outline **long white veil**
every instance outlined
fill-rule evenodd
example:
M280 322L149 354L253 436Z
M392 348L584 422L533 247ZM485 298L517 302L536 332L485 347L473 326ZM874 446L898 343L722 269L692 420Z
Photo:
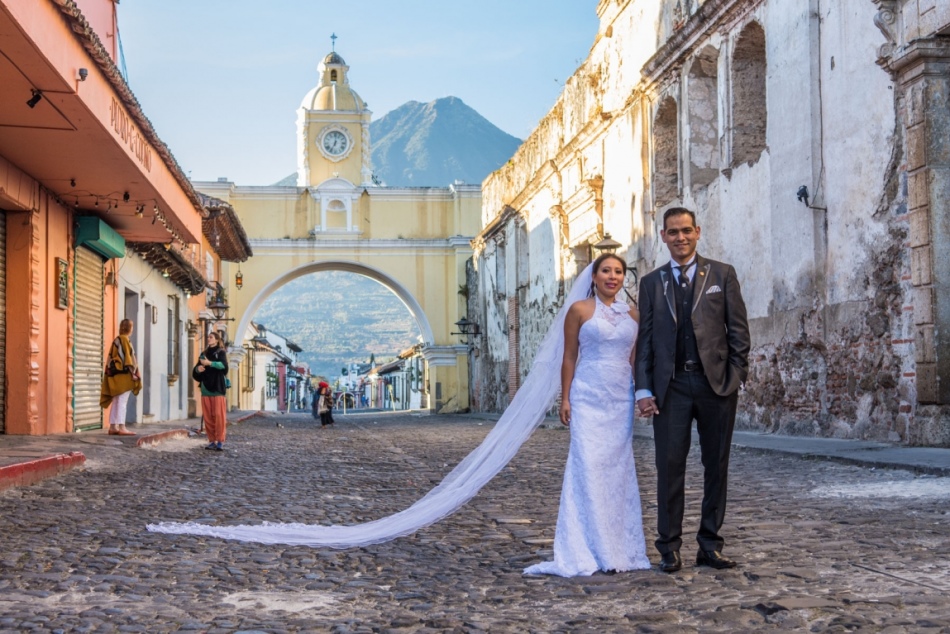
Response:
M465 504L508 463L539 424L554 403L560 389L560 371L564 347L563 327L567 312L573 303L587 297L591 287L592 265L588 265L578 277L539 348L530 373L503 414L481 444L457 465L439 484L411 506L393 515L357 525L311 525L299 523L264 523L260 525L219 526L194 523L165 522L147 525L148 531L176 534L192 534L268 544L285 544L315 547L346 548L363 546L387 541L410 534L449 515Z

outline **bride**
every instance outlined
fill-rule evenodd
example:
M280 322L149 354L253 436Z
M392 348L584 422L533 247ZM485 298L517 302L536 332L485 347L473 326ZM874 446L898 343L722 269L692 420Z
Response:
M564 349L561 376L562 401L559 412L561 422L571 429L570 447L561 495L554 547L554 560L529 567L524 573L569 576L590 575L597 571L624 571L649 568L642 522L641 506L632 448L634 392L632 371L639 313L616 299L626 273L626 262L614 254L603 254L593 264L593 296L575 303L569 307L564 326Z
M463 506L510 461L552 407L558 395L566 331L580 332L581 357L569 396L574 399L574 411L566 410L573 419L571 447L555 542L555 562L530 568L526 572L571 575L590 574L598 569L624 570L649 566L645 555L630 433L632 422L632 374L628 359L637 325L623 304L613 301L624 275L616 280L616 269L626 265L619 257L607 253L582 271L537 352L531 372L487 437L435 487L411 506L391 516L356 525L317 525L265 522L259 525L210 525L191 522L163 522L146 526L152 532L201 535L249 542L335 548L350 548L385 542L429 526ZM587 340L606 349L617 345L617 351L606 353L614 369L606 371L586 365ZM619 462L607 466L589 463L593 456L574 446L593 436L601 436L596 455ZM584 397L585 387L605 380L622 388ZM574 309L576 302L587 299L594 288L602 297L596 310ZM623 492L623 508L610 509L615 490ZM590 327L580 329L586 312L600 315ZM589 489L568 492L570 482L583 485L587 481ZM610 334L598 342L608 325L616 328L613 343ZM613 273L599 272L605 261ZM594 269L600 282L592 284ZM616 359L627 359L625 369ZM565 325L573 310L572 325Z

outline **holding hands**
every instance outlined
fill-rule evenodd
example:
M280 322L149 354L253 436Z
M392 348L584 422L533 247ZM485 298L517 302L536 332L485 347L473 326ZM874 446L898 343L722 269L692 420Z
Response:
M650 417L659 414L659 410L656 401L655 397L646 397L648 398L643 398L637 401L637 408L641 417Z

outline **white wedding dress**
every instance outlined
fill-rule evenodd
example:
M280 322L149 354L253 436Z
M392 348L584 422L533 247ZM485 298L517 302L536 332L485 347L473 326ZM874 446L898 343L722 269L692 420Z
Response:
M630 358L639 326L629 315L629 306L618 301L607 307L597 298L594 315L581 326L579 334L579 357L570 391L571 418L570 427L570 446L564 477L554 543L554 560L525 568L525 574L550 574L568 577L589 575L599 570L625 571L650 568L643 529L641 505L632 447L634 391Z

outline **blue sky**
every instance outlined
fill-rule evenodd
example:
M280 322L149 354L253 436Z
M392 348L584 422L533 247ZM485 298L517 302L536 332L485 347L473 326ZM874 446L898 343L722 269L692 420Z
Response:
M317 83L316 65L331 48L330 33L337 33L336 50L350 66L350 83L372 110L374 120L409 100L424 102L455 95L508 133L524 139L554 104L563 83L586 57L597 30L596 0L336 0L270 0L128 0L118 5L120 33L129 83L160 137L166 142L187 175L198 181L226 177L241 185L268 185L296 170L295 114L305 93Z

